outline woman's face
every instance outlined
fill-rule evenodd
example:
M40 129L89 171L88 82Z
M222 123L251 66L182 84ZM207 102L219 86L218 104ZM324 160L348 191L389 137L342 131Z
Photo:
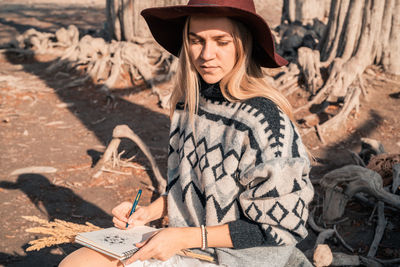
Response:
M233 23L227 18L222 17L218 18L206 17L191 17L189 27L189 32L188 36L189 40L189 56L197 71L201 76L205 82L211 84L219 82L224 76L232 70L236 62L236 48L233 39L232 34L234 27Z

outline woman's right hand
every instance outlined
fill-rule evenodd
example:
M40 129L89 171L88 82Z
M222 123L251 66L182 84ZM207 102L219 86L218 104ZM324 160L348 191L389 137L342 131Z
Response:
M144 225L150 221L150 215L147 207L145 207L137 206L137 207L134 213L129 217L130 212L132 207L132 203L128 202L122 202L122 203L118 205L112 210L112 214L114 215L113 220L114 226L121 229L127 229L131 228L135 226L139 226ZM126 228L126 222L130 225Z

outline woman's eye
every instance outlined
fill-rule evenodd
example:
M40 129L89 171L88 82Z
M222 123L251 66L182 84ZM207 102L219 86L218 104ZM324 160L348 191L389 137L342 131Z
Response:
M225 46L229 44L231 42L227 41L218 41L218 45L223 46Z
M199 44L202 42L200 40L196 39L190 39L190 43L193 44Z

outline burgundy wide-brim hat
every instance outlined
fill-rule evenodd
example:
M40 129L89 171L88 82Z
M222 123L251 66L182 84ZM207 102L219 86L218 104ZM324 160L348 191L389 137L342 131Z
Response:
M197 15L221 17L228 17L241 22L251 31L253 38L253 58L263 67L274 68L289 64L287 61L276 53L273 37L270 28L264 19L256 13L253 0L190 0L187 5L181 5L162 7L144 9L141 14L146 21L155 40L163 47L172 54L178 57L182 46L182 33L187 16Z

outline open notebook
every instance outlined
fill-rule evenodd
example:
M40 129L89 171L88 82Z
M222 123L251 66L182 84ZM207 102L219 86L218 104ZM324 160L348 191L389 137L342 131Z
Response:
M113 227L95 231L89 232L79 233L75 238L75 242L93 249L107 255L117 259L122 260L126 259L130 257L138 250L135 245L136 244L148 239L154 232L160 230L158 229L146 226L138 226L127 230L123 230Z

